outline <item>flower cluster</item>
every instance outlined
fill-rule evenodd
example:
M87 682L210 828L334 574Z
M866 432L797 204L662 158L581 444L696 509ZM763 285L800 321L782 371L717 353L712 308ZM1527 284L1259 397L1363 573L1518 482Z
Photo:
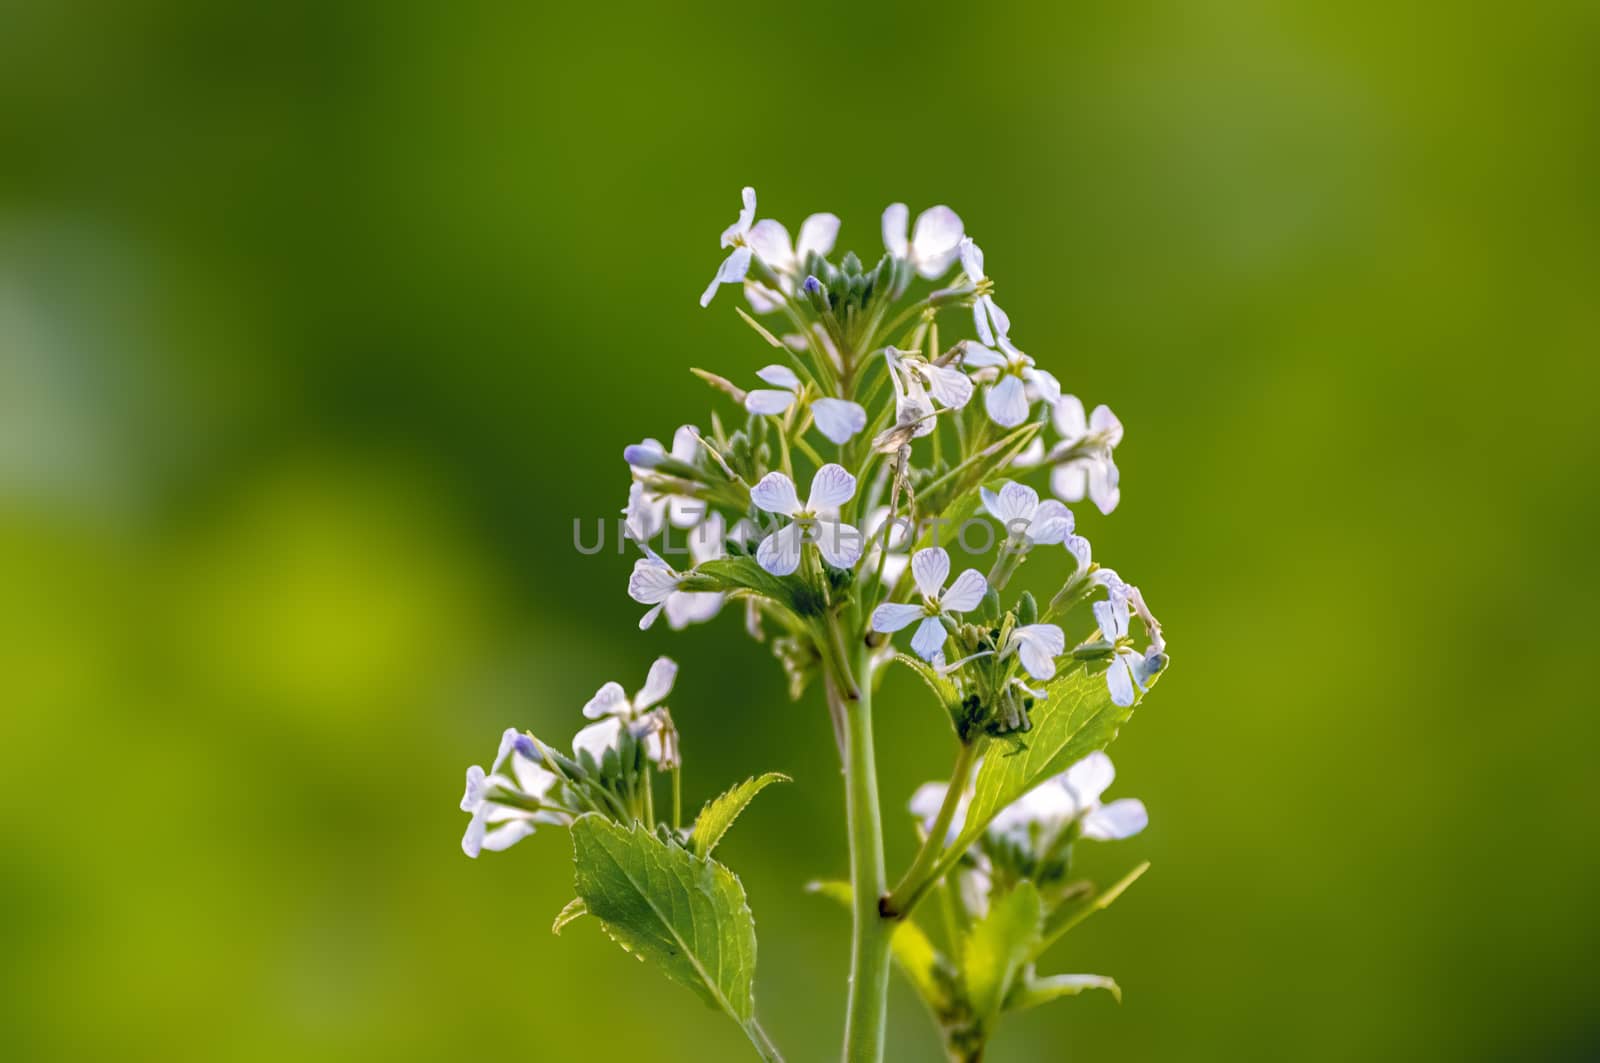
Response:
M1046 780L1012 764L1061 765L1067 756L1064 728L1080 728L1072 756L1103 746L1169 665L1165 638L1140 589L1098 562L1069 505L1088 499L1105 516L1120 504L1122 424L1105 404L1091 411L1023 348L981 248L953 209L892 204L883 212L881 254L834 253L842 226L833 213L811 213L796 230L758 214L756 191L745 187L738 218L721 233L722 260L699 302L708 307L728 285L745 300L738 312L766 351L736 366L692 370L714 393L705 418L675 429L670 447L649 436L623 448L629 483L622 524L639 551L626 585L647 630L662 616L674 631L739 608L749 637L769 644L796 699L815 682L822 686L851 791L852 882L837 892L858 920L905 919L931 889L958 889L965 922L951 928L950 956L960 958L962 928L1004 905L1038 908L991 931L1025 935L1005 946L1027 960L1000 985L974 990L951 958L918 983L955 1057L977 1058L1000 1012L1091 987L1116 989L1099 975L1034 979L1033 959L1077 917L1058 917L1090 887L1069 877L1072 843L1132 837L1147 825L1139 801L1100 802L1113 777L1110 759L1096 751ZM543 824L571 825L575 839L597 814L704 858L751 792L737 788L705 807L706 833L679 823L681 760L677 731L665 704L678 668L661 656L636 694L609 682L586 704L570 757L519 731L506 731L492 768L468 770L466 852L504 849ZM911 801L924 835L916 859L893 890L883 881L881 844L872 763L870 706L880 670L895 662L916 673L946 713L959 753L949 783L924 786ZM891 933L856 934L856 955L846 1053L849 1060L881 1058L881 1002ZM672 821L655 822L654 782L671 775ZM1029 560L1052 576L1040 593L1011 586ZM1034 740L1057 743L1036 761L1010 757ZM763 1033L745 1026L759 1052L776 1059ZM859 1029L856 1015L877 1015L878 1031Z

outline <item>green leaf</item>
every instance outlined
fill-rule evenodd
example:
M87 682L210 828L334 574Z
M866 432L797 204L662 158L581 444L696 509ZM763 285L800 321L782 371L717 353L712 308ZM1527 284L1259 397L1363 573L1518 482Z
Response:
M715 860L698 860L687 850L665 843L638 824L625 829L593 813L581 816L572 825L577 895L621 947L660 966L668 977L694 990L708 1005L721 1010L747 1029L753 1017L753 978L757 953L754 923L740 880Z
M940 976L941 968L948 972L948 963L922 929L909 919L903 919L897 926L891 939L891 953L897 965L936 1017L948 1015L955 1007L949 992L949 975ZM853 891L849 882L830 880L809 882L806 890L835 901L848 910L852 907Z
M559 912L552 925L552 934L559 935L568 924L588 913L584 901L580 898L574 898L565 905L563 909Z
M1020 737L1023 747L1014 752L991 751L978 772L963 831L951 851L960 853L978 838L1001 810L1031 789L1092 752L1105 748L1115 739L1122 724L1130 718L1141 698L1132 706L1120 707L1113 704L1102 672L1076 667L1045 685L1045 698L1036 704L1030 714L1032 729Z
M809 599L801 582L774 576L762 569L753 557L742 556L706 561L696 566L694 573L715 580L724 592L748 591L771 600L800 616L810 615L816 612L815 607L807 607Z
M1145 861L1133 869L1115 884L1080 904L1064 904L1051 913L1047 919L1040 943L1034 955L1040 955L1069 931L1093 914L1108 907L1135 881L1150 868L1150 863Z
M748 779L708 802L703 808L693 826L692 838L695 855L702 859L708 857L742 811L759 792L772 783L793 781L787 776L776 772L769 772L755 778Z
M921 678L945 711L953 725L960 711L961 700L959 692L951 681L921 659L902 653L897 653L894 660L912 670Z
M995 900L987 914L974 925L967 939L962 965L967 997L978 1024L983 1028L998 1014L1019 974L1033 954L1042 928L1043 912L1039 894L1031 882L1023 880L1009 893Z
M1119 1004L1122 998L1120 987L1109 977L1090 974L1062 974L1045 977L1027 977L1014 988L1005 1005L1005 1010L1009 1012L1025 1010L1064 997L1077 995L1087 989L1100 989L1111 993Z

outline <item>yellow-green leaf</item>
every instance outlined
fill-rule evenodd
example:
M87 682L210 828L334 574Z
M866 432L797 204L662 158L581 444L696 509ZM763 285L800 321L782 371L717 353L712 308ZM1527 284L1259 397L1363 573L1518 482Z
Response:
M696 856L703 859L709 856L736 819L753 798L763 789L772 783L792 781L787 775L770 771L756 778L748 779L708 802L701 811L694 824L691 836Z

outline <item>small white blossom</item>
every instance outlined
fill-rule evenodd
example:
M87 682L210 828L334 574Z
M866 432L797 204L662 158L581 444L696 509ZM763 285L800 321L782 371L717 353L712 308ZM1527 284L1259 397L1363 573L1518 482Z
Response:
M646 740L646 755L653 761L661 761L660 715L648 711L670 694L679 666L664 655L653 662L643 688L630 700L618 682L607 682L582 709L584 717L599 721L579 731L572 741L575 754L587 753L598 763L606 751L616 748L623 727L627 726L634 737Z
M539 763L537 750L531 740L514 729L508 729L503 733L497 755L488 773L477 764L467 769L465 790L460 808L472 815L462 841L463 852L475 858L481 850L502 851L534 832L536 823L562 824L569 818L556 809L534 811L496 802L494 796L501 794L543 804L547 796L559 781L557 776ZM510 758L512 776L502 775L502 769Z
M797 375L786 366L774 364L759 370L757 375L775 388L752 390L746 394L745 405L748 412L759 415L779 415L788 411L802 391L802 384ZM810 406L815 425L824 436L836 444L842 445L866 427L867 415L865 409L856 402L828 397L813 399Z
M1143 803L1136 799L1122 799L1103 805L1100 798L1115 779L1115 771L1110 759L1104 752L1095 752L1027 793L999 813L989 827L990 833L1023 842L1036 831L1046 844L1072 823L1080 823L1080 837L1095 840L1120 840L1137 834L1148 825L1148 815Z
M684 528L696 526L705 515L706 505L702 500L681 495L666 495L653 492L642 486L641 481L669 459L685 465L694 465L701 448L698 430L694 425L682 425L675 431L670 452L655 438L648 438L624 448L624 457L635 480L631 488L628 506L623 511L630 536L641 543L655 537L664 527L663 519L669 519L674 527Z
M662 603L670 629L681 630L691 624L709 621L720 612L725 596L722 592L685 591L675 588ZM702 523L688 533L688 546L693 564L697 566L707 561L722 559L726 554L725 520L720 513L712 511Z
M909 208L903 203L893 203L882 214L882 233L885 247L895 259L908 260L916 272L925 279L932 280L944 275L956 259L964 228L961 218L947 206L937 205L920 213L908 240Z
M1116 507L1120 498L1119 475L1112 453L1123 437L1123 426L1108 406L1101 404L1086 419L1082 402L1075 395L1062 395L1054 404L1052 416L1054 424L1062 439L1052 450L1053 455L1075 451L1087 453L1056 465L1051 474L1051 487L1054 494L1067 501L1080 501L1087 495L1103 513L1110 514Z
M752 250L747 241L754 219L756 208L756 193L752 187L745 187L742 191L742 208L736 221L723 232L721 239L721 248L733 248L700 298L700 306L708 307L721 284L744 282L752 257Z
M1107 686L1113 703L1124 708L1135 701L1135 688L1142 694L1147 688L1148 680L1165 665L1164 644L1161 640L1159 624L1155 624L1150 648L1142 655L1122 641L1128 637L1130 592L1137 596L1138 590L1122 584L1123 593L1113 592L1109 600L1095 602L1092 608L1104 639L1116 648L1106 675ZM1147 624L1147 631L1154 622L1153 616ZM1143 609L1143 600L1141 595L1138 600Z
M801 225L797 244L791 243L788 231L781 223L771 219L764 219L755 223L745 238L756 256L785 281L798 277L809 255L815 253L825 257L832 251L840 226L840 219L832 213L818 213L808 216Z
M808 501L802 507L793 481L781 472L769 472L751 491L752 502L762 511L792 518L791 522L768 534L757 547L756 558L761 567L773 575L788 576L799 567L802 545L808 539L816 543L824 559L836 568L851 568L859 558L863 548L860 533L856 528L823 515L834 512L855 495L856 479L838 464L830 463L818 469L812 480Z
M909 803L910 812L920 821L924 834L931 832L949 789L948 782L928 782L920 786L914 793ZM969 784L968 788L960 795L944 840L946 844L953 842L961 833L973 794L973 787Z
M994 423L1012 429L1027 420L1033 403L1041 400L1052 404L1060 397L1060 386L1053 374L1036 368L1032 357L1017 349L1005 335L998 339L998 349L983 345L969 343L963 360L966 365L980 370L980 376L989 378L984 397L986 411Z
M975 569L966 569L946 591L945 586L950 570L950 560L947 552L938 546L916 551L911 560L913 579L923 599L922 603L883 603L876 608L871 618L873 630L882 633L899 631L920 618L921 622L911 640L912 649L924 660L935 661L949 636L940 617L968 612L980 604L987 590L986 579Z
M1062 542L1074 529L1075 521L1071 511L1058 501L1051 499L1040 502L1037 492L1028 486L1007 480L997 493L984 486L980 491L983 506L989 514L1002 523L1009 535L1035 545L1048 545Z
M986 292L975 297L973 304L974 326L981 343L987 347L995 347L999 340L1008 336L1010 324L1008 315L996 304L991 295ZM969 236L960 241L958 252L963 268L969 281L976 287L986 280L983 251Z
M1018 656L1027 674L1036 680L1044 681L1054 677L1056 670L1054 659L1065 651L1065 635L1058 625L1044 623L1020 626L1013 629L1001 651L1002 659L1010 656L1014 653Z

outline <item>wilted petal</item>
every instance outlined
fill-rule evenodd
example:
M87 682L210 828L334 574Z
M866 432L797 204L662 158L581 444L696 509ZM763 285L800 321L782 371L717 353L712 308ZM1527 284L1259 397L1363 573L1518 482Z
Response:
M893 603L883 603L874 610L871 621L873 630L880 633L891 633L899 631L924 615L923 607L915 604Z
M799 566L803 533L799 523L790 523L768 535L757 545L756 556L758 564L768 573L778 576L786 576L793 573Z
M986 392L985 407L992 421L1003 427L1012 428L1022 424L1027 418L1029 410L1025 385L1019 377L1008 374Z
M751 490L751 500L759 508L767 512L792 516L801 509L794 483L788 476L781 472L773 471L764 476Z
M856 478L841 466L835 463L829 463L820 467L815 474L811 483L807 507L808 512L816 513L842 505L853 497L856 489Z
M811 403L811 409L816 426L823 435L835 444L843 445L866 426L867 416L865 409L856 402L832 398L818 398Z
M1090 812L1084 819L1082 825L1082 837L1095 840L1120 840L1139 834L1148 824L1148 813L1142 802L1137 799L1121 799Z
M938 618L930 616L924 619L912 637L911 646L914 652L925 660L932 661L947 641L948 633Z
M987 591L987 585L985 577L975 569L967 569L961 573L941 599L941 603L948 612L963 613L978 607Z
M649 671L645 685L636 695L633 704L634 712L640 712L658 703L669 694L675 681L678 665L670 658L663 656L654 661Z
M918 551L912 556L911 567L914 581L919 591L926 597L937 598L948 578L950 567L949 555L942 547L930 547Z
M852 568L859 559L863 548L862 537L858 529L850 525L835 521L819 520L815 526L815 541L825 561L836 568Z
M806 218L800 229L795 253L798 265L803 263L811 252L824 256L828 255L833 249L840 226L840 219L832 213L815 213Z
M629 705L627 697L622 687L617 682L606 682L584 706L582 712L586 718L593 720L627 711Z

